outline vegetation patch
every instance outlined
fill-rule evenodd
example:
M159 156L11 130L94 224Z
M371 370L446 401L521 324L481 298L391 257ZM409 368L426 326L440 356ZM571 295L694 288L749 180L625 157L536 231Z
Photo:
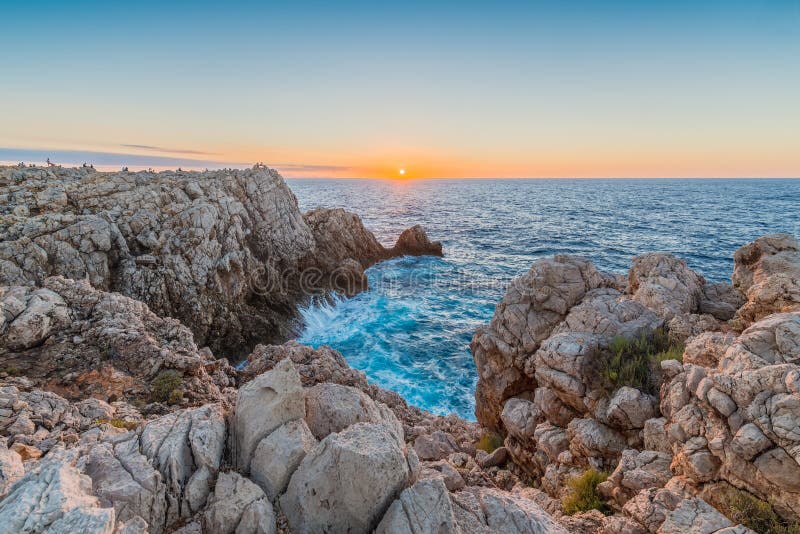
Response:
M182 381L182 377L180 373L174 370L168 370L160 373L151 383L151 399L155 402L172 402L176 396L175 391L179 391L182 399L182 392L178 389Z
M121 428L131 430L135 429L139 425L135 422L122 420L123 419L99 419L95 421L96 425L108 424L112 426L117 428Z
M479 440L476 444L476 448L484 451L488 453L491 453L498 448L503 445L503 438L499 434L489 431L485 431L481 436Z
M643 334L639 338L630 339L620 336L613 338L609 345L608 349L599 360L599 374L606 388L610 392L624 386L629 386L653 394L658 393L661 362L670 359L676 359L682 362L683 345L670 345L666 332L662 329L658 329L649 335Z
M735 523L739 523L761 534L800 534L800 523L786 521L777 514L770 503L761 500L746 491L733 490L721 506L721 511Z
M598 510L604 514L608 514L612 511L606 502L599 493L597 486L607 479L607 473L591 468L582 474L572 478L568 482L568 493L562 500L563 509L565 514L570 515L591 510Z

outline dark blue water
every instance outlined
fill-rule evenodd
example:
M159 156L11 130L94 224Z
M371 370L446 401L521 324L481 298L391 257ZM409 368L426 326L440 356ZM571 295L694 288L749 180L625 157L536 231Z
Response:
M368 270L372 291L333 305L321 303L303 311L305 326L299 341L316 346L325 344L340 350L351 366L363 370L371 381L402 394L409 402L438 414L455 413L473 420L475 376L469 343L476 326L488 322L509 281L529 268L534 259L560 253L588 256L603 271L626 272L634 255L652 251L675 252L710 281L730 280L733 252L740 246L766 233L784 232L800 235L800 180L444 180L396 181L362 180L288 180L304 211L317 207L342 207L357 213L384 244L391 245L403 229L418 223L426 228L430 237L444 243L445 258L401 258L381 263Z

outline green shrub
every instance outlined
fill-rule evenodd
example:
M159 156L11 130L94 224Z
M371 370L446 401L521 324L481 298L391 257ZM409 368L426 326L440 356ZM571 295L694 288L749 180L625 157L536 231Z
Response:
M591 510L598 510L605 514L610 513L610 508L598 492L597 486L606 480L608 475L604 472L591 468L581 475L574 477L568 481L568 493L562 500L563 509L565 514L570 515Z
M160 373L151 383L151 399L155 402L169 402L174 391L177 390L181 383L182 378L179 372L172 370L168 370Z
M172 405L180 404L183 400L183 390L179 389L174 389L170 394L167 402Z
M769 503L761 500L746 491L734 490L721 506L726 509L720 510L733 521L741 524L761 534L800 534L800 523L786 521L777 514Z
M670 345L664 329L658 329L649 335L642 334L639 338L630 339L620 336L613 338L609 345L608 349L599 360L599 374L605 386L610 392L624 386L629 386L653 394L657 394L658 380L660 373L660 363L665 360L672 359L682 360L683 347L679 345Z
M12 365L4 368L0 369L0 372L4 372L9 376L13 377L20 376L23 374L22 370L18 367Z
M498 448L503 445L503 440L501 436L493 432L489 431L485 431L477 443L476 448L484 451L488 453L491 453Z

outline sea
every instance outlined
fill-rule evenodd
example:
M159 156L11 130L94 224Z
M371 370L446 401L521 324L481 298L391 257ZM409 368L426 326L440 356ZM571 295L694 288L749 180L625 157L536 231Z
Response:
M297 328L297 341L314 346L327 345L341 352L351 366L364 371L369 381L401 394L408 402L438 415L455 414L474 421L474 393L477 376L469 344L476 327L489 322L511 279L527 271L536 259L561 254L576 254L590 259L602 271L626 273L634 256L653 251L673 252L711 282L731 280L734 250L760 236L780 232L800 236L800 180L752 179L586 179L406 180L292 179L288 181L303 211L319 207L342 207L356 213L383 244L390 247L405 228L421 223L431 239L444 243L444 257L402 257L379 263L367 270L371 290L353 297L318 300L303 308Z

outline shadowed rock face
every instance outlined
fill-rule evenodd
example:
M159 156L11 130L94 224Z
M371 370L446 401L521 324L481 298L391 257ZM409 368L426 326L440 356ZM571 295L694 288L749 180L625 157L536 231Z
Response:
M298 209L296 198L276 171L265 168L196 172L138 172L100 173L90 169L0 167L0 285L41 285L46 277L55 275L88 280L97 290L116 291L146 303L156 315L176 317L192 329L199 346L208 345L219 355L236 358L244 355L258 342L283 341L288 337L297 302L333 288L349 296L368 287L362 271L377 261L402 254L441 254L441 244L430 243L421 228L416 227L392 249L385 249L363 225L359 217L341 210L316 210L304 215Z

